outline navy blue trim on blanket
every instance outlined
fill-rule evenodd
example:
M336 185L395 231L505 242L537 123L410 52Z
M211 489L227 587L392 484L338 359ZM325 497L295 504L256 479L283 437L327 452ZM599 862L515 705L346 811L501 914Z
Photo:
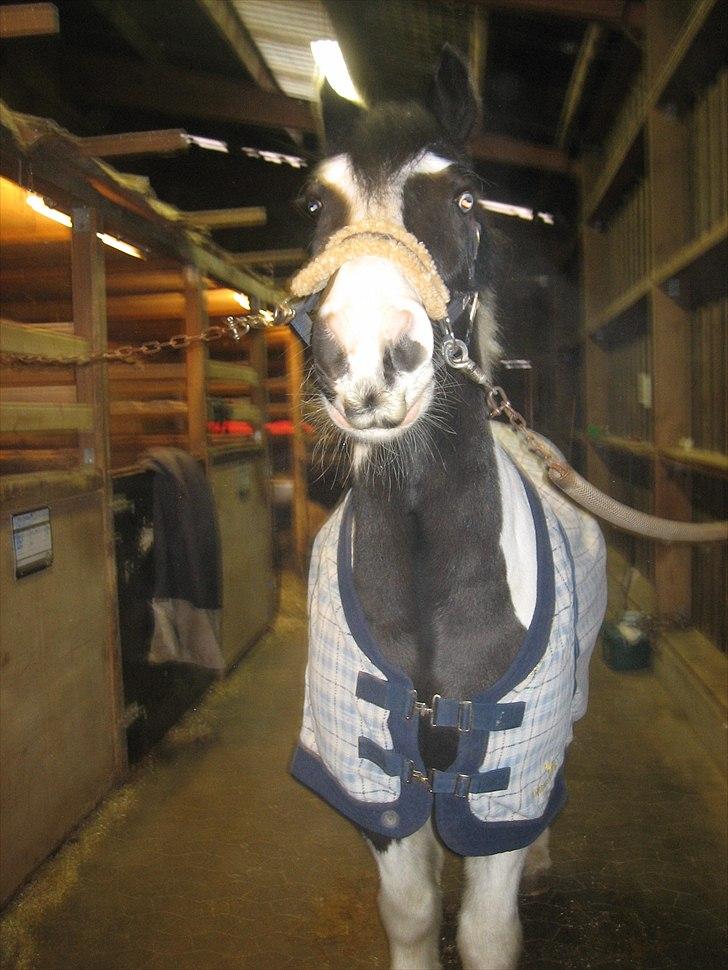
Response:
M299 744L295 752L291 768L293 776L320 796L332 807L364 829L397 839L402 839L419 830L431 815L433 796L424 785L402 783L401 795L398 799L385 802L366 802L355 799L338 782L328 770L321 759Z

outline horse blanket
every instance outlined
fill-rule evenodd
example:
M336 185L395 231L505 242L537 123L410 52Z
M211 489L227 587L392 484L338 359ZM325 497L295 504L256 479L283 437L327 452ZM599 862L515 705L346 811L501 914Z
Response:
M309 649L302 727L291 773L360 827L398 839L416 832L433 813L437 831L446 845L460 855L487 855L520 848L533 842L563 806L566 794L563 773L564 754L572 736L572 723L586 711L588 665L606 607L605 546L597 524L556 490L537 461L508 427L493 423L500 474L514 494L525 495L534 522L537 556L537 594L533 617L514 662L496 684L471 698L418 699L407 674L387 661L372 637L354 588L352 562L353 512L346 497L316 537L309 574ZM433 709L433 724L458 728L458 752L450 770L426 773L417 744L419 716L414 701L426 701Z

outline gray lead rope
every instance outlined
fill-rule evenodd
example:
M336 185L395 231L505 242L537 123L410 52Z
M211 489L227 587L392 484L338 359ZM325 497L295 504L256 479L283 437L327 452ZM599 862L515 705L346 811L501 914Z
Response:
M688 542L695 543L721 541L728 541L728 522L694 523L678 522L640 512L614 500L590 484L548 446L546 441L531 430L523 417L513 406L502 388L491 383L481 368L470 358L467 345L453 336L451 321L447 318L439 323L444 335L442 349L448 367L461 372L485 391L490 416L494 418L502 415L506 417L514 431L522 436L527 446L545 465L549 479L576 503L595 516L608 522L621 530L645 537L665 542Z

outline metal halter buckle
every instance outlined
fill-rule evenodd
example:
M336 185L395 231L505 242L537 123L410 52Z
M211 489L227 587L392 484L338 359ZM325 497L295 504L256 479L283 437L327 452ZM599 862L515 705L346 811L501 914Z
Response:
M409 784L414 781L426 785L429 791L432 792L432 781L433 783L432 771L425 773L419 771L415 766L414 762L408 761L404 779L405 783Z
M458 707L457 722L457 729L459 733L467 733L472 730L474 717L473 712L473 705L471 700L459 701Z
M409 707L405 715L406 719L410 719L416 714L422 717L429 717L431 726L436 727L436 720L438 705L442 695L434 694L431 702L429 706L425 703L418 700L417 696L417 692L414 688L410 693Z

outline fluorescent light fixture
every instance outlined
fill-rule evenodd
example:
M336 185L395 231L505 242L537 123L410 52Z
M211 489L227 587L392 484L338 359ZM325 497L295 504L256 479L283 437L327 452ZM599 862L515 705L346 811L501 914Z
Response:
M236 302L244 309L249 311L251 308L249 299L246 294L237 292L233 294L233 296Z
M548 225L554 225L554 218L552 214L545 212L535 212L530 208L507 203L498 202L493 200L483 199L479 204L485 209L503 215L511 217L516 217L528 221L533 221L537 219Z
M250 147L242 147L242 151L247 157L251 158L260 159L273 164L287 164L294 168L299 169L307 166L307 162L302 158L298 156Z
M106 233L97 233L97 237L106 245L128 255L138 259L145 259L144 254L136 247L124 241Z
M26 204L39 214L51 220L68 228L72 228L72 220L70 215L48 205L43 197L35 193L29 192L26 196ZM139 259L144 259L145 257L142 251L136 247L116 237L106 233L97 233L97 238L107 246Z
M187 135L187 140L189 144L193 144L203 149L225 153L229 152L227 144L223 141L202 136Z
M526 207L484 199L480 203L482 207L489 211L508 216L520 218L529 221L533 221L533 210Z
M34 193L28 193L26 197L27 205L37 213L51 220L68 228L72 228L72 221L70 216L63 212L47 205L43 197Z
M350 77L339 43L334 40L321 39L311 42L310 47L315 62L320 72L337 94L350 101L357 103L362 101Z

